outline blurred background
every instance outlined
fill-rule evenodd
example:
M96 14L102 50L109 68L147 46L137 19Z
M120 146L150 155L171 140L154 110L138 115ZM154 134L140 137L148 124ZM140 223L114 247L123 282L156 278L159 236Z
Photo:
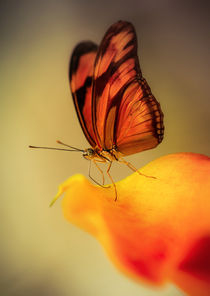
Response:
M132 22L136 29L139 45L138 51L142 71L157 99L161 104L165 117L165 137L162 143L155 149L137 154L126 158L138 168L156 158L170 153L183 152L194 152L209 155L210 142L209 53L209 1L136 0L98 1L90 0L34 1L0 1L1 65L0 69L1 139L1 210L0 295L5 296L33 295L70 296L108 295L113 296L162 295L174 296L185 295L170 283L159 290L136 283L127 278L118 271L107 258L101 246L89 235L63 219L59 200L52 208L47 207L57 191L58 185L77 172L88 176L88 162L78 153L28 149L28 145L59 146L54 142L58 139L76 147L85 148L89 146L80 127L69 90L68 69L69 58L73 48L80 41L89 39L99 43L109 26L120 19ZM128 168L114 163L112 170L113 180L118 181L131 173Z

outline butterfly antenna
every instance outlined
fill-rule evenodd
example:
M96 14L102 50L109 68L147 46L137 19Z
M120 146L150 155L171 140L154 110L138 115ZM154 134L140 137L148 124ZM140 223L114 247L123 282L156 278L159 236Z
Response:
M75 150L76 151L84 152L84 150L71 146L64 143L58 140L56 141L57 143L70 148Z
M66 149L60 148L50 147L36 146L29 145L29 148L38 149L42 149L55 150L66 151L70 151L83 152L83 150L77 149Z

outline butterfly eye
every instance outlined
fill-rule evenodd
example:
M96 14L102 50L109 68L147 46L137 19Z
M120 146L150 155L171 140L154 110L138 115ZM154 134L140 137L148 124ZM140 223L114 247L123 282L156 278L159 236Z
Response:
M83 151L83 156L84 158L89 160L95 157L96 153L92 148L87 148L89 149L85 149L84 153Z

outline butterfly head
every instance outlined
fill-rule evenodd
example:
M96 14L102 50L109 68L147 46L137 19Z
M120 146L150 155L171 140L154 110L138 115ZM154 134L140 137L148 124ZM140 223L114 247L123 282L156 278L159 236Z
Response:
M95 150L91 148L88 148L84 150L83 155L84 158L89 160L93 159L96 155L96 151Z

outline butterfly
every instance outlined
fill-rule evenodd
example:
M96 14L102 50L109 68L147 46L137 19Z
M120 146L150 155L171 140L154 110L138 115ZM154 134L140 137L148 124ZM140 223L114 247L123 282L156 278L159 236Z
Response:
M123 157L146 150L154 148L162 141L164 132L163 119L163 115L160 105L151 92L151 90L141 71L137 54L137 38L135 30L131 23L124 21L118 21L109 28L105 34L99 46L91 41L80 42L74 49L70 59L69 70L69 77L70 87L75 107L81 127L86 138L90 145L90 148L83 150L67 145L59 141L57 142L74 150L70 151L82 151L85 158L94 162L100 171L102 172L97 163L100 162L109 162L107 172L114 186L116 199L117 199L117 193L116 186L109 172L113 161L119 161L124 163L129 166L132 170L137 171L130 163L126 161ZM97 183L91 176L89 170L89 176Z
M75 48L70 59L69 76L70 86L76 111L83 131L91 147L85 150L83 154L85 158L96 161L109 162L110 167L113 160L122 161L122 157L153 148L155 147L162 141L164 132L163 119L163 114L161 110L160 105L152 94L149 85L142 75L137 54L137 38L135 30L131 23L124 21L119 21L112 25L105 34L99 46L90 41L79 43ZM125 164L131 165L124 160Z

